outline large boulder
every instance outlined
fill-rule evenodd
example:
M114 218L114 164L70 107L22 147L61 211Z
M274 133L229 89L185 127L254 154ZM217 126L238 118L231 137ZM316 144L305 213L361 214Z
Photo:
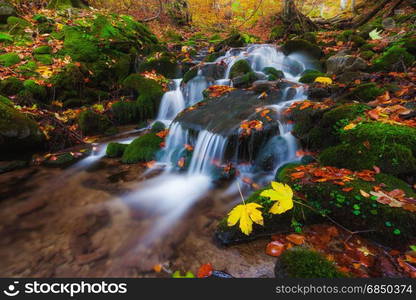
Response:
M306 40L300 39L296 39L294 40L290 40L284 44L282 48L283 52L287 55L289 55L293 53L303 53L308 55L314 58L318 59L322 58L324 54L321 48L318 46Z
M342 55L339 54L332 56L328 59L326 63L327 73L331 75L337 75L341 74L345 72L350 72L363 71L368 68L368 64L364 59L350 55Z
M18 111L5 101L0 101L0 154L7 157L16 153L18 153L34 151L40 148L44 139L44 136L40 130L36 122Z
M0 0L0 24L5 24L7 23L7 19L11 16L16 16L16 11L14 7L8 2L4 0Z

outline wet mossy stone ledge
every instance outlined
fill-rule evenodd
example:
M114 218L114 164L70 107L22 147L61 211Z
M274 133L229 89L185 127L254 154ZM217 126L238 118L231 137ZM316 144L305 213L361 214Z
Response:
M108 117L104 115L102 115L90 110L86 110L81 113L78 118L78 123L81 130L84 135L102 135L100 134L110 135L115 134L117 131Z
M285 43L282 47L283 52L287 55L289 55L293 53L303 53L308 55L316 59L321 59L324 55L322 49L318 46L306 40L300 39L293 39L295 40L290 40Z
M110 158L118 158L122 157L125 151L128 146L127 144L116 143L112 142L114 143L109 143L106 150L106 156Z
M268 212L274 202L260 195L264 189L255 192L246 199L246 203L257 203L261 205L264 219L264 226L254 224L253 231L249 236L242 234L237 224L231 228L227 224L227 216L221 221L215 234L216 240L223 245L230 245L253 240L266 234L272 234L278 232L287 232L292 230L291 225L294 220L304 225L330 223L332 222L324 216L328 216L351 231L369 231L361 234L368 238L387 245L400 246L410 242L416 234L416 213L397 207L392 207L378 202L372 198L367 198L360 195L360 190L372 191L374 185L385 184L384 190L389 191L399 188L403 190L408 197L415 197L416 195L406 183L392 176L380 173L375 176L376 181L372 182L356 179L349 183L354 190L346 193L341 186L328 182L304 183L298 179L292 179L290 174L297 171L293 169L300 164L289 164L278 172L276 180L286 183L295 191L303 195L305 200L297 200L304 204L295 203L293 209L279 215L273 215Z
M275 267L275 277L280 279L289 278L344 278L349 277L348 274L339 271L334 263L325 258L323 254L313 250L301 247L294 247L283 252L277 259Z
M0 154L4 157L12 156L17 153L26 153L42 149L45 139L36 122L18 111L9 103L8 99L0 96Z

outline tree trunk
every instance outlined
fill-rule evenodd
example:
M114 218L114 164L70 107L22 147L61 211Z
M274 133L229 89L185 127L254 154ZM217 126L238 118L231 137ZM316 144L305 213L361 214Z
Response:
M317 31L318 27L312 20L299 11L296 7L294 0L284 0L283 10L282 15L283 22L288 25L289 31L300 31L304 32Z

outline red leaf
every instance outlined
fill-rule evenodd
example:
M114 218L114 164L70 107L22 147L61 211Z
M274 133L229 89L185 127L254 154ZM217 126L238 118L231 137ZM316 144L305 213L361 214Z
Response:
M208 277L212 275L213 268L211 264L209 263L205 264L203 264L199 269L197 275L198 278L204 278Z

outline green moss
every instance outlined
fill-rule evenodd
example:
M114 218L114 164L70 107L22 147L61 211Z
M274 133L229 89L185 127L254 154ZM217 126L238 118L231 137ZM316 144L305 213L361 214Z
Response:
M11 35L1 32L0 33L0 43L10 44L13 43L13 37Z
M355 44L353 45L358 48L364 45L365 43L366 45L366 40L360 36L358 35L354 35L351 37L351 41Z
M325 258L323 255L318 252L304 248L299 247L295 247L283 252L283 254L279 257L275 272L277 278L342 278L349 277L345 273L338 271L334 263Z
M20 80L14 77L10 77L1 81L0 82L0 93L7 96L11 96L16 95L19 91L23 89L23 82Z
M212 53L211 53L204 58L204 61L207 62L214 62L220 57L224 55L224 52L214 52Z
M198 68L192 68L187 72L185 73L183 78L183 82L186 83L193 79L193 78L197 76L198 72Z
M33 54L52 54L52 48L49 46L45 45L37 47L33 50Z
M285 43L282 48L286 55L296 52L298 52L305 53L313 57L318 59L324 56L324 54L320 47L311 43L308 41L300 39L294 39L296 40L291 40Z
M43 135L40 131L37 123L15 109L10 104L4 103L7 101L0 101L0 154L8 156L16 153L29 152L40 148L44 139Z
M234 48L243 47L245 44L246 43L244 38L241 34L237 32L233 32L232 34L227 37L227 38L220 42L215 46L215 52L217 52L225 50L227 48L232 47Z
M158 121L153 124L151 128L151 132L156 133L160 132L166 129L166 127L164 123Z
M327 75L319 71L313 70L307 70L303 72L301 77L299 80L299 82L304 83L313 83L317 77L323 77L327 76Z
M313 44L317 44L317 38L315 33L311 32L307 32L302 35L302 39L303 39Z
M337 36L337 40L339 41L346 42L350 41L351 37L355 34L354 30L346 30L341 33L341 34Z
M142 72L155 70L157 73L161 74L166 77L171 79L179 77L178 76L178 66L176 62L173 57L171 57L166 55L159 58L148 58L145 62L140 65L139 70L140 74Z
M253 71L247 60L241 59L234 63L235 64L231 67L230 74L230 78L234 79L236 77L245 75Z
M140 121L140 116L138 107L136 102L116 102L118 103L114 103L111 109L113 115L116 122L121 125L128 124L134 124Z
M44 16L46 15L39 14L35 14L32 19L38 23L44 23L49 21L48 17Z
M376 54L372 51L370 50L365 51L361 52L360 56L365 59L367 60L371 60L375 55Z
M70 27L65 28L65 32L64 51L70 55L75 61L88 62L96 62L100 55L100 50L96 43L93 37L82 32L76 28Z
M404 38L400 40L399 40L398 44L400 45L408 51L406 52L408 52L414 56L416 56L416 38L414 37L410 37L408 38Z
M83 112L79 115L78 122L79 126L81 130L84 135L92 135L105 134L111 131L113 127L111 122L107 116L101 115L92 111L88 110Z
M365 83L367 84L362 84L358 86L352 91L350 96L354 99L357 100L367 102L374 100L377 97L384 93L384 89L380 88L374 83Z
M74 157L71 153L65 153L56 157L58 158L55 160L48 160L44 162L44 165L51 168L65 168L70 166L74 164L80 160L81 158Z
M339 167L343 167L355 170L370 169L374 166L380 167L383 172L396 175L416 173L416 129L408 127L387 124L375 122L361 124L352 130L345 131L341 136L342 144L327 149L322 152L319 158L322 163L326 165L331 165Z
M0 55L0 65L4 67L9 67L14 65L20 62L21 61L17 53L6 53L6 54Z
M9 31L13 34L20 34L24 33L24 29L31 26L31 23L22 18L12 16L7 19L7 23L9 28Z
M367 43L365 44L364 44L359 48L363 51L373 51L374 49L374 45Z
M116 143L109 143L106 150L106 156L112 158L117 158L122 157L128 145L124 144Z
M80 0L50 0L47 7L50 9L59 9L78 8L87 8L87 6Z
M286 29L284 25L278 25L274 27L273 27L270 35L270 39L272 40L276 40L284 38L284 36Z
M53 59L51 55L49 54L37 54L35 55L34 56L35 60L41 63L41 64L48 65L52 65L53 63Z
M137 105L139 113L141 120L149 119L154 117L158 111L161 99L163 95L163 89L161 85L157 82L155 80L149 79L137 74L132 74L124 80L123 85L127 88L131 89L138 94Z
M407 49L400 46L393 46L386 51L378 58L373 61L373 70L378 71L398 71L403 70L403 66L408 67L412 65L415 60L415 57L405 50Z
M151 161L151 160L155 159L156 154L160 149L160 145L164 140L153 133L149 133L142 136L136 139L126 148L124 153L122 157L122 162L130 164L141 162Z
M283 72L272 67L267 67L262 70L266 75L268 75L268 80L276 80L281 79L285 77Z

